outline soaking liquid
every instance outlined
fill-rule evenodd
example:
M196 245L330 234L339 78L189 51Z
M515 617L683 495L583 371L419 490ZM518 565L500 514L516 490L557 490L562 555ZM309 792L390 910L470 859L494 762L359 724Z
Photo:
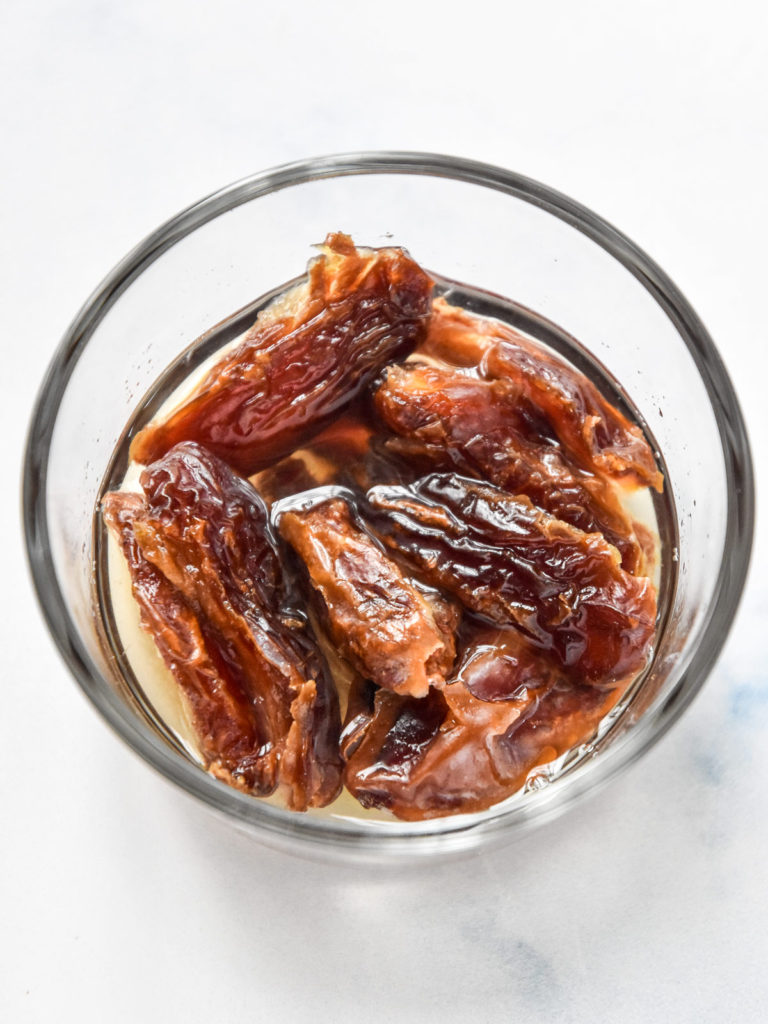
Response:
M306 493L311 490L313 500L340 493L354 506L356 489L380 483L410 483L424 472L387 453L381 442L386 431L378 424L367 391L298 451L250 478L277 516L281 511L306 501ZM131 579L121 551L97 513L96 530L97 589L109 645L135 702L152 727L188 759L203 765L180 688L160 656L151 637L139 626L139 611L131 593ZM136 410L114 452L103 481L98 508L106 491L139 489L141 467L129 460L130 442L137 430L156 417L161 418L179 405L227 349L235 348L261 311L300 282L292 281L218 324L190 346L163 372ZM590 379L606 399L642 429L666 480L664 462L640 415L621 388L596 359L565 331L521 305L475 288L436 277L435 294L477 316L497 319L566 361ZM668 485L661 494L649 488L621 489L622 502L632 518L646 528L655 548L650 574L656 588L659 614L657 636L663 628L675 580L676 519ZM536 769L529 777L526 789L542 786L570 770L591 753L598 739L603 742L641 688L646 669L634 680L592 736L560 758ZM307 814L392 820L388 812L365 809L345 790L331 805ZM343 718L352 672L319 629L318 636L339 693ZM471 613L463 623L458 640L467 642L474 626ZM409 360L434 362L417 348ZM524 798L522 790L491 810Z

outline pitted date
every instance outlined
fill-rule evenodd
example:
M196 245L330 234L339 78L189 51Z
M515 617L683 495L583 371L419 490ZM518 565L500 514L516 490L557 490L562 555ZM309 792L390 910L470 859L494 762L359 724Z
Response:
M387 791L387 781L395 779L407 785L425 752L436 739L447 714L447 705L442 691L432 689L421 699L396 694L389 690L379 688L358 676L351 690L341 743L346 762L345 785L364 807L386 807L393 810L391 797Z
M221 701L223 715L229 703L236 705L241 732L229 745L243 750L244 767L227 767L233 781L261 796L280 786L293 810L324 805L336 796L340 783L338 698L311 631L284 579L269 532L266 508L255 489L218 459L194 443L180 444L141 474L144 498L116 493L108 495L104 505L107 522L119 535L132 572L134 593L143 609L152 599L151 588L159 589L166 600L156 600L153 613L143 612L143 622L185 694L201 689L211 708ZM232 761L216 750L216 742L195 719L204 754L211 766ZM193 622L204 642L202 649L187 642L188 656L173 656L174 644L180 647L179 624L191 631ZM200 675L200 658L206 670Z
M506 701L524 696L524 691L543 691L563 676L562 669L542 651L536 648L526 636L515 628L504 627L474 626L452 679L463 684L473 697L486 702Z
M226 648L158 569L144 557L135 537L134 523L144 510L144 501L139 494L114 492L106 496L104 503L104 517L122 550L131 573L133 594L139 608L142 626L152 637L159 652L184 694L203 758L209 771L217 777L248 792L269 793L276 787L276 749L270 747L267 735L256 715L238 665L228 657Z
M430 687L442 688L455 656L454 634L456 621L446 627L444 600L436 613L427 596L404 575L398 567L354 521L346 501L338 497L305 508L282 512L278 529L297 554L305 568L318 612L337 648L363 677L397 693L424 698Z
M600 722L649 662L656 624L656 593L651 579L662 543L651 528L633 519L663 485L655 457L642 432L571 364L507 326L432 298L433 281L402 249L357 249L348 236L330 233L302 283L273 302L173 412L141 429L130 447L144 493L113 492L103 501L103 516L127 560L141 621L180 688L208 771L255 797L277 793L291 810L325 806L334 800L343 783L360 804L411 821L484 810L520 791L533 771L593 738Z
M515 625L537 645L557 659L574 682L611 686L640 670L647 661L655 624L656 608L653 587L648 579L634 577L621 568L617 551L599 534L586 534L536 508L526 497L514 498L498 488L451 474L434 474L410 487L379 486L369 490L367 516L374 531L427 582L458 598L468 609L496 623Z
M134 438L130 456L139 463L152 463L180 441L197 441L239 471L249 475L295 449L352 400L388 361L406 354L424 337L431 303L432 279L401 249L357 250L348 236L338 233L327 236L322 255L310 264L307 284L262 313L241 344L214 367L181 407L164 420L150 423Z
M351 694L343 731L344 783L364 807L385 808L402 820L417 821L451 814L480 812L517 793L533 769L549 763L588 740L622 695L621 687L607 691L568 683L554 664L523 637L507 630L502 637L480 633L467 650L459 670L443 691L431 691L427 699L416 701L358 682ZM495 664L487 645L499 642L507 657Z
M591 472L638 486L650 486L661 491L662 479L651 450L640 429L604 397L585 375L499 321L478 317L439 298L435 300L425 351L466 366L477 366L483 377L505 381L545 419L568 457Z
M624 567L633 573L644 570L646 557L630 517L626 514L610 481L581 469L563 453L550 418L537 409L516 387L504 380L485 380L459 370L412 363L388 368L373 400L381 420L404 440L389 442L393 453L422 462L431 458L436 468L455 468L464 473L479 476L514 495L525 494L540 508L586 533L601 532L621 553Z
M495 668L494 696L486 701L471 690L486 685L489 662L482 664L486 646L480 641L468 650L461 669L445 689L418 701L358 684L352 695L344 728L345 784L363 806L385 808L403 820L420 820L448 814L479 812L512 795L522 786L531 769L552 759L593 732L596 722L594 711L587 710L581 719L560 720L562 700L551 698L561 685L558 670L522 637L509 640L515 656ZM603 707L615 697L592 688L567 688L572 697L568 709ZM501 699L499 689L508 694Z

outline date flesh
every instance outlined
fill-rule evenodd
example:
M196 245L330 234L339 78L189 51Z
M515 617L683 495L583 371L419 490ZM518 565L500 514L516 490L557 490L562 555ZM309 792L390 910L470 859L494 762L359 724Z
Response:
M138 605L143 629L151 635L163 660L175 677L183 693L206 766L212 774L234 786L250 792L267 792L274 788L275 758L273 753L262 753L268 740L255 715L237 665L229 661L215 634L206 628L180 594L143 555L134 535L134 523L145 507L141 495L115 492L105 496L104 518L121 547L131 573L133 594Z
M163 421L149 423L134 439L130 457L143 464L152 463L180 441L197 441L243 474L251 474L294 450L358 395L387 362L407 354L424 337L431 306L432 279L401 249L357 250L348 236L338 233L327 236L322 255L310 264L307 283L262 313L242 343L215 365L182 406Z
M567 456L591 472L638 486L650 486L660 491L663 481L652 452L640 429L604 397L586 376L499 321L478 317L439 298L434 303L429 333L423 351L466 366L478 366L481 375L489 379L503 380L513 386L520 398L525 400L547 420Z
M320 617L337 647L362 677L394 692L419 698L425 697L430 687L442 688L455 656L454 634L456 623L446 626L444 608L437 614L427 598L353 520L348 504L339 497L306 508L283 512L279 519L279 531L296 552L305 568Z
M520 790L531 771L587 741L648 660L656 624L656 596L648 575L656 556L656 538L625 511L619 486L662 488L654 455L640 430L572 366L507 326L432 298L431 278L402 249L357 249L345 234L330 234L303 282L265 309L241 342L223 356L175 412L146 426L133 440L130 457L145 466L141 493L108 493L102 512L128 563L141 619L183 694L207 769L218 778L258 797L279 790L291 810L327 805L344 783L360 803L411 821L484 810ZM339 699L349 687L344 726L340 727Z
M473 697L486 702L505 701L523 696L523 690L538 691L548 688L563 675L562 669L542 651L534 647L530 640L516 628L481 626L474 625L452 680L462 684Z
M541 414L513 385L503 380L483 380L459 370L412 363L388 368L374 398L376 410L384 423L403 438L406 444L390 443L390 448L399 455L423 460L431 458L437 468L452 468L483 478L514 495L525 494L539 507L587 533L600 532L621 552L623 566L634 573L644 570L646 555L629 516L625 512L610 481L583 470L565 458L549 419Z
M352 692L342 737L345 760L344 783L364 807L385 808L403 820L423 820L447 814L479 812L511 796L523 786L531 770L549 762L590 738L598 724L620 697L620 688L609 692L565 683L557 669L524 639L509 633L500 641L507 658L494 667L495 686L509 695L503 699L480 700L473 691L486 685L489 666L483 641L468 649L458 676L441 691L432 691L423 701L406 698L358 683Z
M283 574L269 533L266 506L250 484L197 444L181 443L141 474L144 497L112 492L103 503L106 521L119 537L131 570L134 593L142 610L142 620L191 705L202 751L213 771L258 795L267 795L279 786L293 810L325 805L337 795L340 784L338 697L317 644ZM212 731L195 711L196 702L206 705L215 720L217 703L224 718ZM226 736L227 750L217 750L217 734ZM241 751L242 763L231 753Z
M423 579L459 599L468 609L495 623L519 627L540 649L550 652L567 671L572 682L611 686L638 672L647 661L655 625L655 596L650 580L632 576L621 568L617 551L599 534L586 534L535 507L527 497L513 497L496 487L450 474L434 474L409 487L378 486L368 491L367 517L375 533Z

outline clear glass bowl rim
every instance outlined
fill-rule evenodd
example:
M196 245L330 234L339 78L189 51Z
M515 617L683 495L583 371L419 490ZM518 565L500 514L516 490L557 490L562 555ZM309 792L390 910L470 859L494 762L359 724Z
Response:
M107 276L83 305L57 348L40 389L30 422L23 468L22 503L27 556L41 611L62 657L85 694L117 734L146 762L192 795L238 822L261 830L264 838L283 845L297 840L359 852L417 853L460 849L552 816L570 806L583 792L596 790L645 753L677 720L705 682L725 642L744 587L754 532L754 476L746 428L731 381L711 338L695 311L665 272L625 235L583 205L528 177L484 163L451 156L417 152L362 152L325 156L286 164L246 177L189 206L142 240ZM468 825L459 818L413 824L395 823L380 832L338 820L292 815L229 788L174 752L162 739L145 728L102 677L79 636L60 589L50 553L46 491L48 453L59 406L73 368L105 313L132 281L168 248L213 218L244 203L284 188L327 178L363 174L398 174L441 177L490 188L526 201L563 220L597 243L632 273L668 315L689 350L708 393L720 435L727 482L726 538L709 615L700 643L678 683L660 708L640 719L613 757L610 750L552 790L532 794L523 818L503 813Z

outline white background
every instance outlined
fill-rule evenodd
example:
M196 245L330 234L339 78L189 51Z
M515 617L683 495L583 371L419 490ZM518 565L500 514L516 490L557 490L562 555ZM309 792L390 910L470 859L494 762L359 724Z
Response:
M369 148L423 149L486 160L537 178L595 209L645 248L674 278L708 325L736 382L762 477L768 438L765 317L768 154L766 14L760 2L549 3L294 2L290 4L4 0L0 14L2 393L0 397L3 567L0 732L0 1018L5 1021L423 1021L763 1021L768 1003L768 668L768 550L760 526L749 588L725 654L687 716L637 767L566 817L511 846L468 859L391 873L305 862L264 850L157 777L111 735L67 675L42 626L23 560L17 497L23 437L35 391L58 340L82 301L117 260L144 235L180 208L233 179L274 164L317 154Z

